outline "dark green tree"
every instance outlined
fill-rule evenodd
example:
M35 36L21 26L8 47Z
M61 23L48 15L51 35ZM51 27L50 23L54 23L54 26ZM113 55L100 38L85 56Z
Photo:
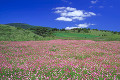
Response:
M78 30L78 32L79 34L82 30L80 27Z
M56 28L52 28L52 31L58 31L60 30Z
M83 27L83 31L86 33L89 33L88 29L84 28Z
M34 32L36 34L44 37L51 36L52 36L52 32L53 34L52 30L51 30L46 27L39 27L37 28L30 28L30 30Z
M61 28L61 31L65 31L64 27L62 30Z

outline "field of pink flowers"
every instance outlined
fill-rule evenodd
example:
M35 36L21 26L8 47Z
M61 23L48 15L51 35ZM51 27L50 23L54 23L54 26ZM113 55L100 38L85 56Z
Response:
M3 80L28 80L120 80L120 41L101 41L81 40L51 40L49 41L0 41L0 79Z

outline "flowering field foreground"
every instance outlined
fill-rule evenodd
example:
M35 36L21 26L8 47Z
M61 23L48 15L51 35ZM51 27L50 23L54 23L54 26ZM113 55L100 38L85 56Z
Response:
M111 41L107 42L103 41L80 40L52 40L48 41L23 41L19 42L15 41L12 42L8 41L0 41L0 79L3 80L28 80L120 80L120 41Z

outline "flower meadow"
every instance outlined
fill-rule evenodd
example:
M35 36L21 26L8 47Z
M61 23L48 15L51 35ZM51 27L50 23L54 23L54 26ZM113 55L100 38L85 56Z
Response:
M41 41L0 41L0 79L3 80L120 80L120 41L102 41L82 40L65 40L57 39L59 40Z

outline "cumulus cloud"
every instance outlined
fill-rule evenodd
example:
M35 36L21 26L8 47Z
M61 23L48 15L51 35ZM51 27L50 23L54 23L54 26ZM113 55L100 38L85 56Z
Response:
M83 10L77 10L76 8L72 8L72 7L57 7L55 8L56 11L55 11L55 13L60 14L60 17L57 18L56 20L63 20L63 21L83 20L86 19L87 17L95 16L96 14L92 12L87 12ZM68 19L66 20L66 19ZM64 18L64 19L63 19ZM68 20L69 19L69 20Z
M70 17L74 20L75 19L80 20L84 20L84 18L82 17Z
M73 19L64 17L60 17L55 20L57 20L68 21L73 21L71 20Z
M79 28L77 27L66 27L65 30L70 30L75 28Z
M59 10L60 9L65 9L67 7L58 7L54 8Z
M79 10L74 11L65 13L61 13L61 16L69 16L67 17L76 16L76 17L81 16L81 18L84 14L83 11Z
M90 24L85 23L84 24L80 24L76 25L78 27L66 27L65 30L70 30L76 28L86 28L90 26L90 25L94 25L96 24L92 24L88 23Z
M75 11L76 9L77 8L67 7L66 6L66 10L69 11Z
M80 28L86 28L90 26L90 25L94 25L96 24L92 24L88 23L90 24L85 23L83 24L79 24L77 25L79 29Z
M93 1L90 2L93 4L95 4L99 1L97 0Z

